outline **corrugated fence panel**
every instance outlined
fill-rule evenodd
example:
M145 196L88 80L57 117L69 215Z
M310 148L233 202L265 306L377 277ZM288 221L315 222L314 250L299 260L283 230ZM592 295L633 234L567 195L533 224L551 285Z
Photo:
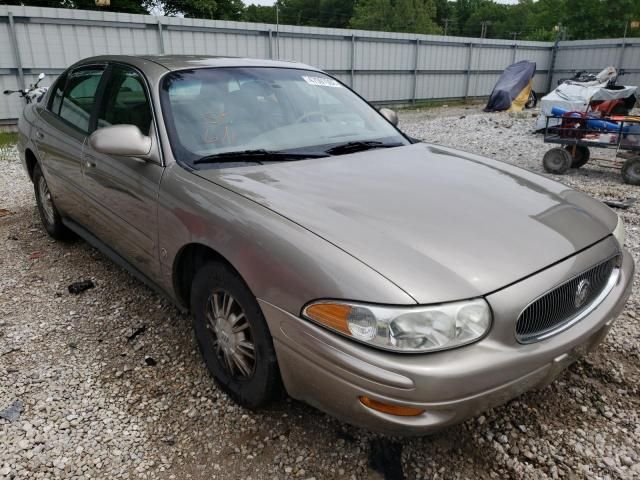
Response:
M356 47L355 64L356 70L408 70L413 69L414 65L415 46L405 42L393 42L389 43L376 41L372 41L358 40Z
M11 46L11 40L9 30L9 22L2 22L0 25L0 68L4 69L15 68L15 63Z
M449 44L441 46L432 44L422 45L419 48L418 63L420 69L429 70L466 70L469 47L465 45L458 46Z
M396 101L406 102L411 91L413 78L407 75L390 73L384 74L377 73L373 74L364 73L355 77L354 89L361 95L368 100L375 102Z
M298 61L312 65L323 65L323 68L329 70L349 70L351 65L351 40L330 38L326 40L315 38L281 36L279 44L280 56L281 59Z
M536 66L537 70L547 70L549 66L550 56L549 50L537 49L517 48L515 55L515 62L526 60L536 62Z
M400 103L425 99L485 96L490 93L501 71L516 60L535 60L538 69L533 82L535 91L546 91L554 44L549 42L511 41L324 28L150 16L105 12L0 5L0 86L4 89L18 89L20 67L27 85L42 70L50 76L44 82L49 85L62 70L79 59L100 54L192 54L240 56L294 60L310 64L327 70L371 101ZM640 40L627 38L622 57L623 39L559 42L551 81L570 76L576 70L598 71L609 65L622 67L621 78L624 83L637 84L640 80ZM14 121L23 105L17 95L0 98L0 122ZM14 33L19 49L21 64L16 64L8 12L13 15Z
M418 98L427 98L431 99L450 98L463 97L465 93L465 82L466 76L463 72L458 74L424 74L418 76L417 89L416 94Z

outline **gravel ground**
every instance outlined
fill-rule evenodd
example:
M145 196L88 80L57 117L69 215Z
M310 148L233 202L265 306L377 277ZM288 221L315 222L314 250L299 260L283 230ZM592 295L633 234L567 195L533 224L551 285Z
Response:
M0 411L17 401L23 411L13 424L0 418L0 478L150 478L157 479L252 478L403 478L433 478L640 478L640 372L639 281L625 311L600 349L572 366L552 385L521 397L444 432L424 438L390 439L348 426L296 401L285 400L258 414L238 407L219 391L203 367L190 326L191 320L83 242L67 244L52 241L40 226L30 182L20 168L14 148L0 149L0 210L0 232ZM481 153L542 173L541 159L548 146L530 132L534 119L515 119L506 114L482 114L477 106L401 111L401 126L412 136ZM622 184L619 173L594 163L557 179L602 200L638 196L639 189ZM640 203L620 212L627 225L627 247L640 259ZM67 292L69 283L91 278L96 287L76 296Z

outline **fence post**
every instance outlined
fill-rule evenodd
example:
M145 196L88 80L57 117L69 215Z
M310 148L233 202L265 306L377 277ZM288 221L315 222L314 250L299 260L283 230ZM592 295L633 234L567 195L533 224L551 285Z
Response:
M20 54L17 38L13 14L12 12L8 12L9 28L10 37L11 41L15 64L17 68L19 84L19 88L24 90L26 88Z
M416 38L415 42L414 59L413 83L412 98L412 103L414 104L416 103L417 91L418 71L419 53L420 43L420 39Z
M268 32L268 43L269 59L273 59L273 47L272 43L273 39L273 33L272 29L269 29Z
M473 49L473 43L471 42L468 44L469 46L467 62L466 71L465 88L464 95L464 100L468 99L469 94L470 82L471 72L471 68Z
M548 70L546 90L546 93L549 93L552 89L552 82L557 54L559 47L559 42L560 36L558 35L555 42L551 49L551 55Z
M165 48L163 34L163 29L160 17L158 17L158 24L157 22L158 29L158 33L160 52L161 54L165 54Z
M511 62L512 64L515 63L517 53L517 49L518 47L517 42L514 42L513 47L512 62Z
M351 65L350 66L350 87L354 90L355 67L356 43L356 39L355 35L351 35L351 52L350 61Z
M624 56L626 45L626 36L622 41L620 48L620 52L618 62L618 66L617 70L618 72L618 76L620 76L624 74L623 68L623 64Z

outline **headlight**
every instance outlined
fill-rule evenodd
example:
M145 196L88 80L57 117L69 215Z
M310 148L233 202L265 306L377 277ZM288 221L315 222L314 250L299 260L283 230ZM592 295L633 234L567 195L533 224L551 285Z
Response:
M616 238L619 243L621 247L624 246L625 234L624 224L622 219L619 215L618 218L617 224L613 232L613 236Z
M473 342L484 336L489 329L491 322L491 311L485 299L474 299L438 305L417 307L389 307L337 301L320 301L311 303L304 308L302 313L304 317L339 333L354 339L383 349L404 352L427 352L453 348Z

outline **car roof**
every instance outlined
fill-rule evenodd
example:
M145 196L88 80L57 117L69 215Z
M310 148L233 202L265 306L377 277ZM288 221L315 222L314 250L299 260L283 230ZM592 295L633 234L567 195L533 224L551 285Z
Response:
M142 67L145 62L152 62L165 68L171 71L175 70L199 68L214 67L261 67L294 68L319 71L319 69L301 63L290 61L249 58L221 56L199 55L139 55L135 56L121 55L102 55L83 59L75 65L106 61L127 63Z

